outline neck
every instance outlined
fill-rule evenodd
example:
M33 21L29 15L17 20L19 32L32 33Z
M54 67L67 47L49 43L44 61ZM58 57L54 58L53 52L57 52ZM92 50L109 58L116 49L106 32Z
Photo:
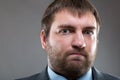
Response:
M82 77L85 73L86 75L86 73L90 68L83 70L85 69L80 70L74 69L76 70L71 69L73 70L67 70L53 69L51 68L54 72L58 74L63 76L69 80L77 80L75 79Z
M53 79L54 80L61 79L65 80L63 79L67 80L65 79L70 80L78 80L76 79L85 80L92 80L92 72L91 68L84 74L80 76L73 76L77 74L75 74L71 76L69 75L65 75L58 73L54 71L49 67L48 68L48 74L51 80Z

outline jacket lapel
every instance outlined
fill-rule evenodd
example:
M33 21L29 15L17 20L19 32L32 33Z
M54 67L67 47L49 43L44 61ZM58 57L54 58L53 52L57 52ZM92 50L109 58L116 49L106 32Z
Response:
M49 80L49 77L47 72L47 68L41 72L37 80Z
M103 74L93 67L92 69L93 79L94 80L105 80L105 79Z

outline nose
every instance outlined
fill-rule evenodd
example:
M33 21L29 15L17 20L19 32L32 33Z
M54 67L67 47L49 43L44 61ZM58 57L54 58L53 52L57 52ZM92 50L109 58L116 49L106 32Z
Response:
M81 49L86 47L86 42L83 34L81 33L83 32L78 32L80 33L76 33L73 38L72 45L72 47L77 49Z

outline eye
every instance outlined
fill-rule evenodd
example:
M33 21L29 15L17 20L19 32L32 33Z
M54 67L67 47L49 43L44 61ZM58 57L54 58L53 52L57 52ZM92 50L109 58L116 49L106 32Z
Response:
M62 29L60 32L60 33L65 34L71 33L70 32L70 30L68 29Z
M90 30L86 30L85 29L84 34L89 35L93 35L94 33L94 32Z
M62 29L58 32L61 34L62 34L66 35L69 34L73 32L73 30L69 29Z

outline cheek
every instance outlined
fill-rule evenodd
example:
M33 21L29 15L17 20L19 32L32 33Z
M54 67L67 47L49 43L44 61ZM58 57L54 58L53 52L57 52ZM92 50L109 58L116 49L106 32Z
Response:
M49 39L49 44L51 47L51 53L49 50L48 54L49 52L49 57L53 59L54 60L63 60L64 57L67 50L68 44L67 46L66 40L56 38L53 38Z
M59 50L65 50L63 49L68 48L69 45L70 47L70 42L68 41L71 41L65 38L54 37L54 38L49 39L51 46L55 48L59 48Z
M97 44L97 40L91 40L93 41L89 41L87 44L87 49L90 53L94 55L95 53L96 55Z
M86 50L88 53L88 59L90 62L94 62L94 61L96 57L97 45L97 41L92 41L88 43Z

